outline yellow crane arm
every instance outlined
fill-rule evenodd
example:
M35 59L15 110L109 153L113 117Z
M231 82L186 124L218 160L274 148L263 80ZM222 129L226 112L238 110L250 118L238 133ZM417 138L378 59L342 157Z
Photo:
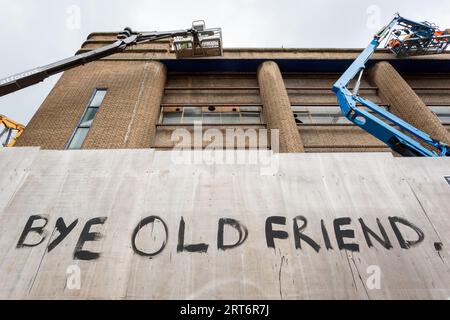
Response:
M25 126L5 116L0 114L0 124L4 126L4 128L0 133L0 138L4 135L6 134L6 139L4 143L3 144L4 147L13 147L16 143L17 139L21 136L25 127Z

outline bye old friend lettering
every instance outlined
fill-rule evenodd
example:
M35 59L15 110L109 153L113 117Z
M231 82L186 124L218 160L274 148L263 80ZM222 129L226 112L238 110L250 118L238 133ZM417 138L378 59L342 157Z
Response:
M389 237L385 227L379 218L373 219L370 225L360 217L356 222L349 217L338 217L327 223L321 218L317 231L321 235L314 238L308 234L308 221L306 217L300 215L288 220L285 216L270 216L266 218L264 231L266 247L276 249L275 241L288 240L291 233L293 243L296 249L301 250L306 246L311 247L317 254L321 249L332 250L344 250L360 252L362 244L355 238L355 228L359 228L363 236L368 249L377 245L389 251L394 247L394 243ZM61 217L57 219L52 230L49 226L49 217L42 215L31 215L26 223L17 243L16 248L36 247L43 244L46 239L47 252L51 252L66 239L68 235L75 231L80 219L68 222ZM162 217L155 215L149 215L138 222L131 234L130 242L133 252L141 257L153 258L162 253L166 248L169 237L169 227ZM249 229L240 221L225 217L219 219L216 226L217 234L215 241L217 250L229 250L246 244L249 233ZM103 235L99 230L95 231L91 229L98 229L108 222L107 217L95 217L85 222L79 233L78 239L73 252L73 260L96 260L101 256L101 252L93 252L84 248L86 242L102 241ZM421 243L425 237L424 232L416 225L402 217L390 216L385 224L391 228L400 248L408 249ZM181 216L178 225L176 252L180 253L184 252L193 253L207 253L210 248L210 243L186 243L185 236L186 222ZM136 240L140 233L145 231L144 227L153 226L157 223L162 225L158 248L146 249L137 246ZM228 244L224 241L226 235L230 238L237 239ZM196 227L192 224L191 229ZM404 236L407 232L409 237ZM410 234L415 234L414 238Z

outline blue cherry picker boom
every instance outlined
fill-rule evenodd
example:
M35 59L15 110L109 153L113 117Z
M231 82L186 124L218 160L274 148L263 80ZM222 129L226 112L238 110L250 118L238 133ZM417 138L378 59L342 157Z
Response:
M376 34L368 46L358 57L343 74L334 85L332 89L335 93L342 112L349 120L386 144L394 151L403 156L424 156L429 157L444 156L450 156L450 149L448 145L435 139L374 103L360 96L358 92L362 76L367 62L381 43L386 39L386 47L399 57L418 55L439 54L445 51L450 41L450 34L446 31L441 31L434 25L428 22L416 22L402 17L397 13L392 20ZM352 91L348 87L349 83L356 78L356 82Z
M103 47L67 58L60 61L17 74L0 80L0 97L14 92L42 81L48 77L73 68L123 51L129 47L139 44L152 42L163 39L171 39L171 47L177 58L196 58L214 56L220 56L223 54L221 28L212 28L206 29L204 20L197 20L192 23L192 27L184 30L143 32L141 33L134 32L128 27L118 34L116 41ZM7 138L3 145L12 147L23 130L23 126L2 115L0 123L6 128L1 132L0 137L7 133ZM11 133L16 132L15 136Z

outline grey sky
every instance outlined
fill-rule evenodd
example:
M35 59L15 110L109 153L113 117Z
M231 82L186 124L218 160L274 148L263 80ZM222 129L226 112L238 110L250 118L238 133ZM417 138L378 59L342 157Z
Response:
M239 0L196 0L192 1L178 0L151 1L147 0L126 1L122 0L0 0L0 26L3 42L0 54L0 78L55 61L73 55L80 46L88 34L94 31L117 31L127 26L140 31L181 29L189 27L193 20L204 19L208 27L222 27L225 47L350 47L361 48L366 46L377 27L377 19L382 24L388 22L395 12L400 12L403 16L420 21L425 20L431 21L443 28L450 28L450 1L436 0L395 0L343 0L339 1L325 0ZM26 125L60 76L54 76L39 84L0 98L0 112ZM77 20L78 9L80 14Z

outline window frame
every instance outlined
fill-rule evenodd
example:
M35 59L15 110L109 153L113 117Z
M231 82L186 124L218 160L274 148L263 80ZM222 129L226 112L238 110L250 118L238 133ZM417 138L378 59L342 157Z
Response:
M430 107L429 108L433 113L440 121L441 124L445 126L449 126L450 124L450 104L448 105L433 105L431 104L426 106ZM440 109L439 108L445 109L449 109L449 112L447 113L436 113L436 109ZM445 120L440 118L442 117L449 118L449 120Z
M297 126L354 126L355 124L353 123L344 116L339 105L317 104L319 105L302 105L296 104L291 106L291 108L293 115L298 114L303 114L308 118L310 122L299 123L295 122ZM323 112L323 115L312 113L311 113L310 109L316 109L316 108L320 110L320 108L332 108L336 109L336 113L337 117L331 113ZM321 117L321 116L325 119L329 118L331 120L328 122L314 122L311 120L315 117ZM361 106L357 106L364 108L369 112L373 114L378 117L380 117L375 113L367 108ZM381 107L389 112L389 105L382 105ZM295 111L294 108L305 108L305 111ZM386 123L390 123L388 121L383 119ZM339 121L343 120L343 122Z
M95 88L90 98L88 103L85 108L78 122L76 127L73 131L65 147L65 150L79 150L82 148L86 138L87 137L92 126L96 116L107 94L108 88L102 87L98 87L100 88ZM79 128L84 129L88 129L88 130L79 148L69 148L72 143L77 132ZM89 109L97 109L91 122L89 126L81 125L83 120L87 113ZM105 91L105 92L101 101L99 105L97 106L91 106L93 101L94 101L95 97L99 91Z
M263 106L259 104L244 105L240 104L233 105L211 104L198 104L180 105L162 104L160 107L160 113L159 120L157 126L191 126L195 124L192 122L189 123L185 122L185 108L200 108L199 118L201 119L192 121L201 121L203 126L235 126L258 125L265 125L263 113ZM164 113L171 113L164 110L164 108L174 108L181 109L178 111L171 111L174 113L181 113L181 117L179 118L179 122L175 123L164 123ZM258 115L259 123L251 122L241 122L242 116L243 114L252 113L252 111L246 110L241 111L240 108L246 108L251 107L257 108L258 111L253 112ZM222 122L222 114L228 114L231 113L238 115L239 121L235 123L231 122ZM203 118L205 114L210 114L218 116L219 121L215 123L207 123L203 122ZM225 108L236 108L240 110L234 111L206 111L202 110L210 106L214 106L216 109Z

